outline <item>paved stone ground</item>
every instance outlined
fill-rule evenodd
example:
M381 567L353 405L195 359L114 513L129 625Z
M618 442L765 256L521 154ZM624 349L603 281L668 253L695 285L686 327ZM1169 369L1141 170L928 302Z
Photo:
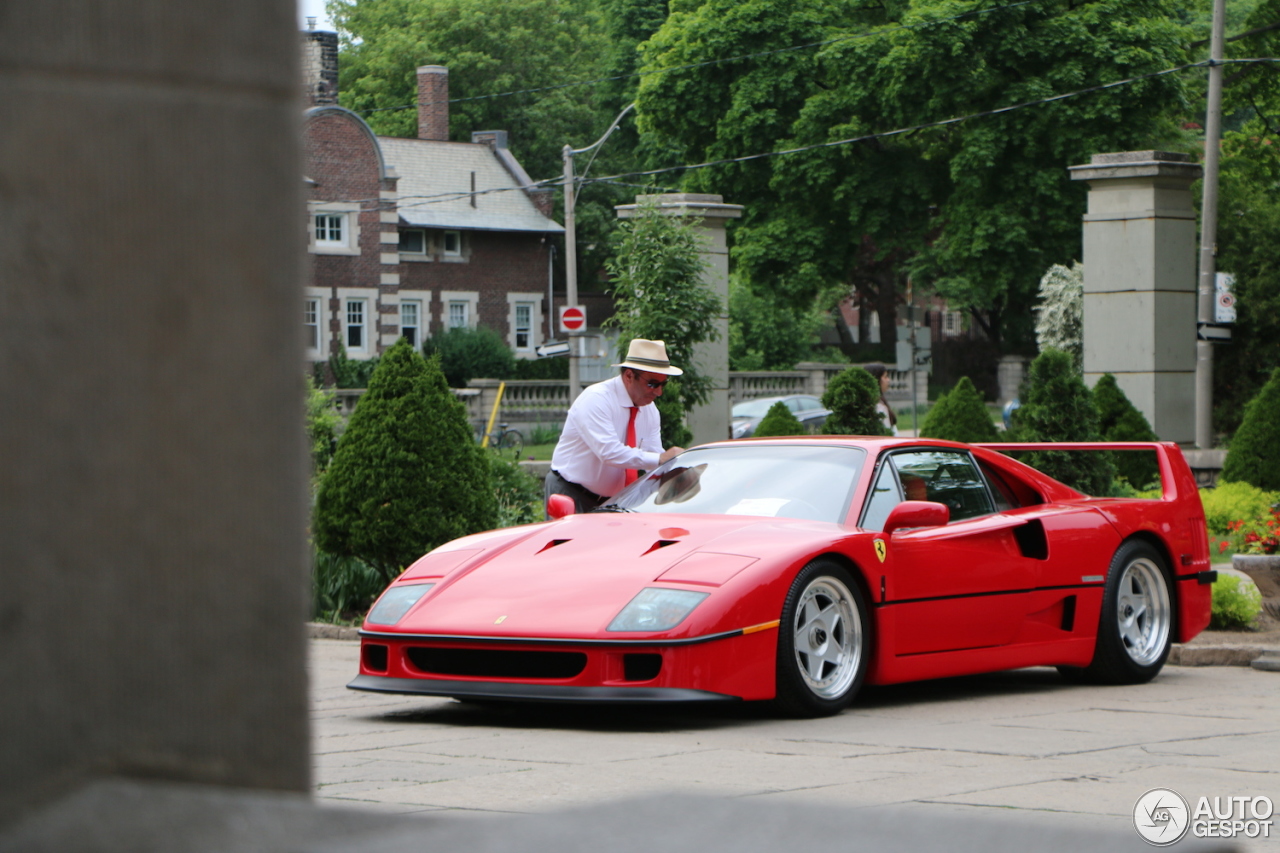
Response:
M1120 688L1068 685L1047 668L865 690L854 707L833 719L782 720L757 707L629 710L554 706L484 706L437 699L358 693L343 687L356 671L358 645L352 641L311 640L316 797L322 805L347 805L399 814L428 813L446 821L497 813L539 813L657 793L698 794L760 801L828 804L841 810L890 805L924 816L979 815L1038 826L1131 830L1131 813L1138 796L1154 787L1171 787L1187 798L1265 794L1280 803L1280 675L1240 666L1168 667L1152 684ZM1239 845L1245 851L1280 850L1280 840Z

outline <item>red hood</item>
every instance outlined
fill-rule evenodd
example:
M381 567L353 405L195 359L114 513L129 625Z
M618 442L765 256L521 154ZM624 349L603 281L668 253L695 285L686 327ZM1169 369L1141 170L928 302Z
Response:
M739 516L591 513L532 528L526 536L500 540L485 550L475 549L395 629L412 633L483 636L551 637L604 637L606 627L631 598L677 563L695 553L699 556L682 566L712 567L701 585L680 583L696 573L679 571L661 581L691 588L714 592L718 566L722 576L778 554L798 555L808 540L819 546L849 532L831 523ZM677 637L690 628L690 619L669 634ZM706 555L729 555L722 559Z

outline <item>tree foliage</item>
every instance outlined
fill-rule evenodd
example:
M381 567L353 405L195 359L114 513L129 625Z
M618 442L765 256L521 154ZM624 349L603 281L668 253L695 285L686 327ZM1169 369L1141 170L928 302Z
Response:
M783 401L778 401L772 405L753 431L752 437L794 436L807 434L807 430L795 416Z
M813 345L826 318L817 301L798 307L769 293L758 293L739 277L731 275L729 289L729 355L730 369L739 371L790 370L799 362L813 358Z
M450 387L463 388L473 378L507 379L515 374L515 356L500 333L488 327L466 328L454 327L426 340L423 346L424 355L439 354L441 368Z
M1103 375L1093 389L1093 401L1099 415L1099 429L1104 440L1116 442L1137 441L1157 441L1158 437L1143 414L1132 404L1119 386L1114 375L1108 373ZM1125 480L1135 489L1143 490L1159 479L1158 463L1154 451L1116 451L1114 460L1118 476Z
M860 366L852 366L831 378L821 398L823 406L831 411L823 426L822 433L832 435L856 435L883 436L891 434L876 406L880 399L880 386L878 380Z
M1058 263L1051 266L1040 280L1038 291L1039 295L1035 329L1038 348L1042 350L1051 347L1065 351L1072 355L1078 369L1083 369L1083 266L1076 261L1070 269Z
M633 338L664 340L670 361L683 369L684 374L668 386L662 397L670 407L677 400L684 412L709 399L711 379L701 371L694 354L698 344L718 338L716 318L724 312L721 300L703 284L702 238L691 225L661 212L653 203L644 203L633 218L620 222L617 254L609 263L616 314L605 323L619 329L618 354L623 358Z
M306 413L306 426L310 449L313 476L322 473L328 465L333 453L341 418L337 410L335 394L320 387L312 376L308 375L305 379L307 386Z
M487 460L473 437L463 406L447 387L437 359L426 361L403 339L385 353L343 435L329 467L321 481L315 507L314 536L320 550L339 557L356 557L377 569L388 582L421 554L457 537L493 527L497 519L494 490Z
M1070 354L1049 347L1031 363L1027 385L1027 398L1014 415L1014 441L1039 442L1096 442L1102 439L1098 427L1098 414L1089 391L1079 374ZM1063 483L1088 495L1106 495L1111 492L1115 469L1109 453L1093 451L1073 451L1052 450L1030 452L1022 460Z
M970 379L966 376L961 378L951 391L941 397L929 411L920 432L921 436L969 443L992 442L1000 441L1000 437L983 400Z
M1182 82L1171 74L1097 92L939 127L785 156L725 164L688 174L687 189L719 192L748 210L736 233L735 259L757 289L767 288L804 302L834 283L858 290L877 304L883 320L906 276L936 289L956 307L967 307L993 338L1030 338L1028 319L1039 275L1052 263L1078 258L1085 189L1065 169L1097 152L1164 147L1177 135L1170 118L1182 105ZM1186 29L1177 21L1172 0L1057 1L996 7L974 0L834 4L821 0L708 0L679 6L642 50L648 72L639 89L640 126L692 163L852 139L984 112L1177 66L1185 59Z
M1280 491L1280 368L1276 368L1257 396L1246 406L1242 422L1231 442L1221 476L1224 482L1244 482L1268 491Z

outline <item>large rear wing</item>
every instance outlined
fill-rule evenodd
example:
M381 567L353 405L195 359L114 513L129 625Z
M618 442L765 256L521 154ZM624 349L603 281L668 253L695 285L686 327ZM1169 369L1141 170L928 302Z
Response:
M1163 501L1174 501L1185 498L1189 494L1198 495L1195 477L1186 461L1178 444L1170 442L1010 442L1006 443L981 443L974 446L1001 453L1011 451L1154 451L1157 458L1161 480Z

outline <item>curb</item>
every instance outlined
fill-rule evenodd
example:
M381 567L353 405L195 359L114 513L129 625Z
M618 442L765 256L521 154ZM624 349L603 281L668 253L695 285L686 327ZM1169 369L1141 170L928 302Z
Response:
M309 639L354 640L359 640L358 628L351 626L343 626L325 623L307 622L307 635Z

